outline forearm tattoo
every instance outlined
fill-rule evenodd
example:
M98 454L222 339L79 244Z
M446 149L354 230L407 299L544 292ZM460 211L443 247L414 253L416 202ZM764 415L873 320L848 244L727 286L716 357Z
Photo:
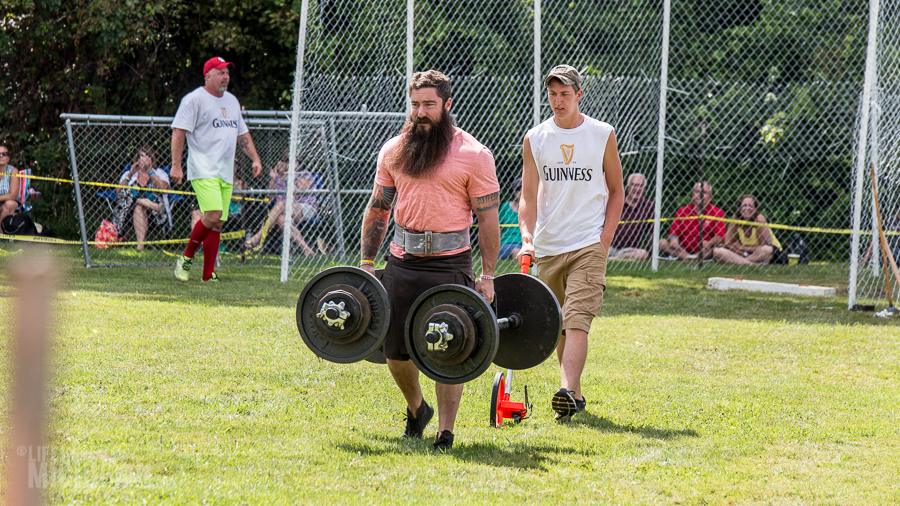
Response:
M377 185L366 207L364 214L361 237L361 255L363 259L374 259L384 239L389 221L392 206L396 197L396 187L382 187Z
M377 210L373 209L366 213L363 224L361 247L361 257L364 259L374 259L377 255L379 249L384 239L386 232L390 214L382 210Z
M243 137L238 139L238 144L242 151L246 153L248 151L250 143L249 139L247 137Z
M499 207L500 202L499 197L499 191L491 194L475 198L475 204L474 211L477 213L482 213Z

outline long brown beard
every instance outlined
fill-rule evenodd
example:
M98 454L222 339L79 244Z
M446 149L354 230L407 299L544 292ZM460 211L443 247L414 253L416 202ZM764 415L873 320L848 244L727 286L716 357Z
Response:
M428 117L420 118L410 115L403 127L400 134L401 138L392 156L391 165L398 167L402 173L414 178L424 177L432 173L444 160L449 150L454 134L453 120L446 111L442 109L441 120L435 124ZM430 129L419 128L423 124L431 125Z

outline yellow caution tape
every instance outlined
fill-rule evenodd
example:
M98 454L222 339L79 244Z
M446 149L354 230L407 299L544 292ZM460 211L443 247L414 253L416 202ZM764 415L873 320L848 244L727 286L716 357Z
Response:
M36 236L8 235L0 233L0 239L4 239L25 242L60 244L81 245L82 241L72 241L55 238Z
M80 182L81 185L94 186L113 188L131 189L139 191L144 191L180 195L187 195L192 196L197 194L194 192L159 189L153 188L94 182ZM73 180L54 178L43 177L39 176L22 174L15 176L25 179L31 179L63 183L75 184ZM262 202L268 202L269 198L259 199L249 197L233 196L233 200L238 200Z
M23 242L72 245L81 245L83 241L73 241L47 237L37 236L11 235L0 234L0 239L4 239ZM140 244L145 245L174 244L182 244L187 243L190 239L180 239L138 242L134 241L113 242L99 241L88 241L87 244L93 246L100 245L104 245L108 247L133 246ZM223 240L240 239L246 235L246 231L243 230L221 234L220 239Z

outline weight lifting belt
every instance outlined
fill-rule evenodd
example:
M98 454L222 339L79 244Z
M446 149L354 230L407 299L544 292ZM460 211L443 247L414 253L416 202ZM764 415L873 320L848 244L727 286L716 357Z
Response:
M469 246L470 242L468 229L457 231L440 233L428 231L420 232L405 229L395 224L393 242L399 245L405 252L416 255L430 255L455 250Z

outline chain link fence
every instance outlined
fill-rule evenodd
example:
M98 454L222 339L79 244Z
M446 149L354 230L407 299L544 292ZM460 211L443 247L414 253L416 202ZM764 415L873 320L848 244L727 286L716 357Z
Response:
M900 281L895 275L880 241L876 205L889 249L896 262L900 261L900 153L894 140L900 133L900 64L897 57L897 49L900 44L900 27L896 21L900 15L900 4L886 2L872 2L868 36L869 44L864 87L859 93L859 106L856 120L858 141L855 171L853 212L855 237L852 254L849 287L849 306L885 306L890 297L895 302L900 294ZM878 193L878 202L874 200L873 181Z
M140 153L150 154L154 168L167 174L171 161L171 117L121 117L90 115L65 115L79 203L78 209L86 266L172 265L183 250L199 211L188 183L147 191L129 187L131 168ZM369 170L381 144L397 129L403 114L353 113L303 113L300 123L303 147L298 156L299 171L308 171L296 178L295 201L308 204L306 216L295 215L290 247L304 268L315 271L333 263L346 261L347 247L358 233L359 222L345 223L345 217L358 215L362 200L372 190L359 187L360 172ZM244 111L245 118L264 167L259 177L253 178L249 159L238 150L235 166L236 187L218 258L220 265L281 265L283 229L284 191L274 189L275 178L285 179L291 123L286 112ZM115 224L122 242L98 243L95 235L106 220ZM120 192L137 192L134 199L121 198ZM154 212L144 212L148 219L141 220L139 205Z
M857 42L866 38L867 2L729 0L612 2L589 5L559 1L416 2L331 0L310 2L302 110L357 110L379 104L383 111L405 111L404 74L435 67L454 79L454 120L493 151L505 200L512 196L512 184L521 174L521 141L528 128L551 115L540 80L554 64L569 63L585 75L582 112L615 125L625 175L644 174L647 186L628 188L653 202L655 221L637 227L638 247L647 251L646 259L612 262L609 270L698 268L697 262L673 261L658 250L658 240L667 238L678 208L691 204L693 186L702 179L712 184L712 202L728 220L754 220L762 213L782 252L763 265L735 265L709 260L706 268L719 270L780 269L792 252L800 263L823 263L826 269L847 271L855 133L866 48ZM759 205L755 212L742 213L738 204L744 195L753 195ZM702 229L719 232L727 229L714 220L703 219ZM738 236L738 224L728 223L729 238ZM514 269L512 262L501 263L501 269ZM383 84L381 91L361 83Z
M382 144L398 132L407 111L406 84L412 72L435 68L454 79L454 122L493 150L505 203L513 197L513 182L521 176L521 145L526 130L552 115L540 80L555 64L568 63L581 70L585 78L581 111L615 126L624 173L645 175L646 187L626 190L650 200L654 213L636 229L637 247L647 252L644 259L611 261L609 271L697 269L698 261L674 261L658 250L659 239L666 239L678 209L691 203L694 184L703 179L712 184L712 202L728 220L755 218L755 213L743 214L738 204L744 194L754 196L781 248L780 262L793 252L801 263L822 264L823 269L846 273L851 255L854 185L869 10L869 2L749 0L638 0L584 4L558 0L469 2L377 0L309 0L305 29L299 106L302 116L297 167L316 173L315 189L325 217L299 232L313 251L294 247L289 262L291 279L303 278L331 262L356 264L361 214L373 184L376 156ZM111 182L144 138L167 150L168 125L152 126L109 122L106 132L74 134L82 166ZM250 126L267 172L289 144L284 124ZM167 263L160 244L141 254L124 248L91 252L100 264ZM172 230L155 232L166 237L186 238L192 198L176 203ZM890 135L892 89L877 90L880 136ZM709 260L703 269L737 272L793 268L774 264L774 259L765 265L735 265ZM896 216L895 176L885 170L883 216ZM97 196L83 205L89 231L110 208ZM243 261L276 265L279 249L270 245L265 252ZM265 221L266 211L249 208L246 220L252 233ZM244 239L226 242L222 263L240 262L235 250ZM266 173L248 185L259 198L269 182ZM862 211L863 229L871 231L870 197ZM895 41L885 34L882 55L890 55ZM890 167L888 151L883 145L878 167ZM860 290L868 294L878 283L861 279ZM703 230L720 230L716 220L704 218ZM514 260L502 260L500 271L515 270ZM736 236L738 224L728 222L729 236ZM892 76L892 67L885 65L879 75ZM878 277L872 260L867 272Z

